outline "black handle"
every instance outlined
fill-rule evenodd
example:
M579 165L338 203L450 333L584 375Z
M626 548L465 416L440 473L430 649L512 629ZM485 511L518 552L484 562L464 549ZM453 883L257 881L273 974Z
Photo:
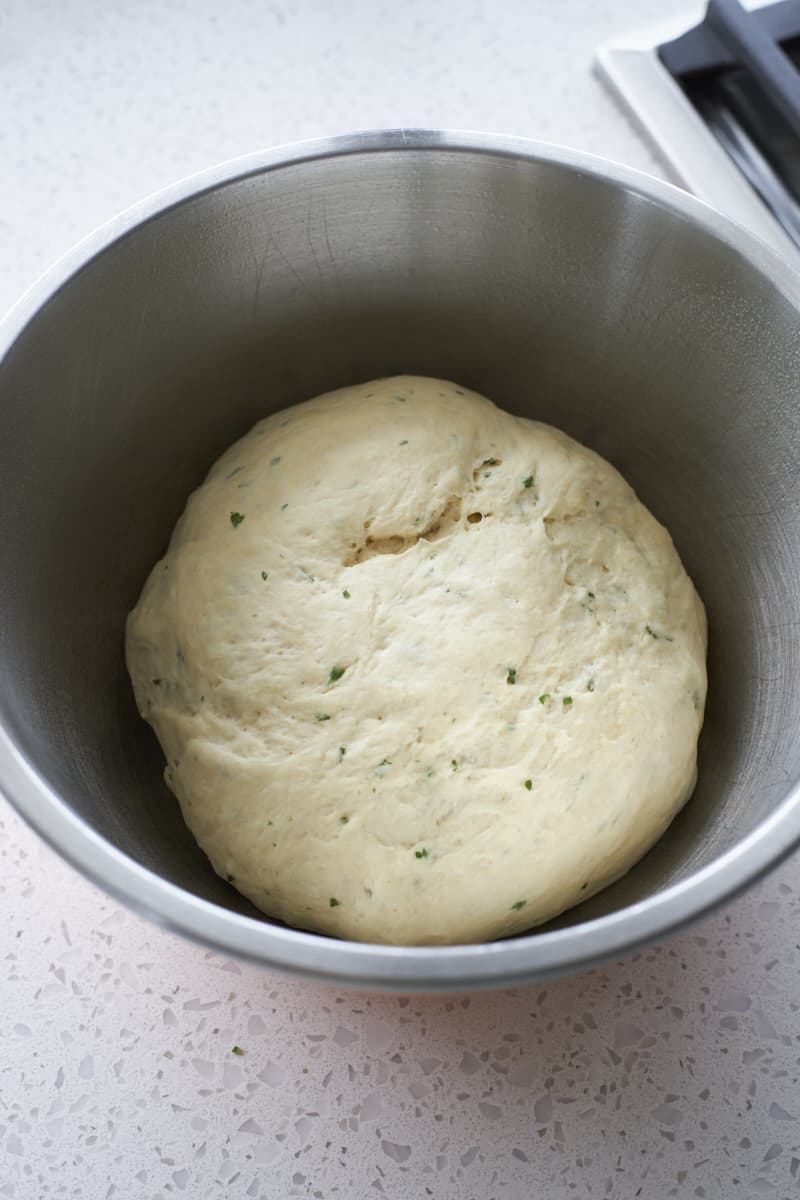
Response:
M705 22L729 52L735 61L746 67L757 79L764 92L783 115L800 139L800 75L781 48L760 23L735 0L709 0Z

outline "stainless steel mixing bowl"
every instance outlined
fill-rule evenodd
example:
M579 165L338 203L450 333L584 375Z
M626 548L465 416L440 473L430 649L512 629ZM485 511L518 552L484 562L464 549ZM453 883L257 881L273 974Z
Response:
M684 193L629 170L565 150L494 136L396 132L353 136L262 154L210 171L141 204L83 243L31 290L0 330L0 664L0 788L55 848L99 884L158 921L220 949L286 970L338 981L399 989L463 988L517 982L580 968L673 929L740 889L788 852L800 837L800 402L800 283L793 273L752 238ZM709 609L711 682L696 795L661 842L624 880L540 932L494 944L430 949L383 947L341 942L270 924L215 875L182 823L177 805L162 783L160 750L135 709L122 655L124 622L188 495L219 452L264 414L333 387L398 371L449 377L485 393L505 408L558 425L614 461L669 530Z

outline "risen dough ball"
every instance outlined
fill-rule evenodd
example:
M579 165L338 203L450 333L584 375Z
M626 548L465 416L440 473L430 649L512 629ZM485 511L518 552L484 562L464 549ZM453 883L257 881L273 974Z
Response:
M266 913L294 925L352 939L409 944L475 942L523 931L589 896L628 870L661 834L692 792L706 687L704 610L667 534L610 464L555 429L509 415L474 393L436 379L397 377L339 390L266 418L221 457L188 502L163 560L156 565L127 624L127 656L139 709L155 729L167 759L166 777L190 828L217 871Z

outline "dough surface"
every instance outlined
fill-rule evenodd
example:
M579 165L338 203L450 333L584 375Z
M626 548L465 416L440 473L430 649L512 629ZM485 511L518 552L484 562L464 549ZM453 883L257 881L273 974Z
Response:
M706 690L704 609L667 533L608 462L549 426L514 417L476 394L441 380L400 376L338 390L264 419L221 457L189 500L164 558L154 567L127 625L127 659L139 710L156 731L167 761L166 778L193 833L217 872L266 913L293 925L356 940L403 944L469 943L521 932L588 897L628 870L659 837L693 790Z

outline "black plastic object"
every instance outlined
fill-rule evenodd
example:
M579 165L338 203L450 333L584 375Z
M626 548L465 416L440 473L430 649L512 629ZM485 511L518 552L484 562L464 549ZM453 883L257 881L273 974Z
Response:
M800 7L798 0L787 0L748 12L735 0L710 0L704 21L684 35L658 48L660 60L680 86L717 140L795 243L800 247Z

